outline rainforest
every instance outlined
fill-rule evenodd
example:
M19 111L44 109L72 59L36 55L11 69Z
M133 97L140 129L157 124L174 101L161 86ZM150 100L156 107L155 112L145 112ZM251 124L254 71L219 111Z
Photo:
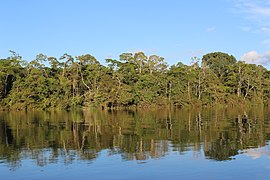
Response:
M226 53L220 52L214 52L206 54L201 58L192 57L190 65L186 65L180 62L170 66L168 64L163 57L156 55L147 56L144 52L130 53L122 53L118 59L106 59L106 63L101 63L93 56L89 54L74 56L68 54L64 54L59 58L52 57L42 54L38 54L34 60L24 60L17 52L11 51L11 56L0 60L0 109L5 110L44 109L66 109L88 107L94 107L105 109L146 108L154 108L173 107L177 108L190 107L210 107L219 105L228 107L243 106L253 106L262 105L267 106L270 102L270 71L261 65L249 64L242 61L237 61L235 57Z

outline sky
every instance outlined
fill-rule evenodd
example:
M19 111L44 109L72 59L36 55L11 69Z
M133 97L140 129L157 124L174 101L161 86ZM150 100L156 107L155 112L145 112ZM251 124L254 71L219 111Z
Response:
M86 54L90 54L96 57L100 62L104 63L106 58L118 59L120 54L126 52L145 52L147 56L154 54L161 56L171 65L180 62L190 65L192 57L202 58L204 54L215 52L223 52L235 56L237 60L241 60L251 63L262 64L266 66L270 65L270 0L145 0L23 0L0 0L0 59L10 56L9 50L17 51L27 61L35 59L36 55L40 53L58 58L65 53L75 56Z

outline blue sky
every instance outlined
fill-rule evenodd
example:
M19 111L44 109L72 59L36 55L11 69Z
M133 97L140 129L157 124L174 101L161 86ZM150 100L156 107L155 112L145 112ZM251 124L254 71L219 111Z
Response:
M27 60L33 60L37 54L43 53L49 56L59 57L66 52L74 56L89 53L102 62L107 58L117 58L122 52L133 52L144 51L148 56L154 54L164 57L170 65L180 61L190 65L190 58L194 56L201 58L203 54L218 51L225 52L233 55L239 60L266 65L270 60L270 0L264 0L165 0L66 0L0 0L0 58L5 58L9 56L9 49L17 52Z

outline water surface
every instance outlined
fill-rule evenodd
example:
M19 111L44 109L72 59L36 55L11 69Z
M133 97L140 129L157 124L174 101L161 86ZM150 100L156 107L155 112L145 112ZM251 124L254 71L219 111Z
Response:
M1 179L56 179L60 178L69 179L155 179L236 179L242 178L249 179L270 179L270 148L269 144L270 136L270 113L268 109L258 109L244 110L235 109L181 110L137 111L101 111L91 110L64 112L0 112L0 169Z

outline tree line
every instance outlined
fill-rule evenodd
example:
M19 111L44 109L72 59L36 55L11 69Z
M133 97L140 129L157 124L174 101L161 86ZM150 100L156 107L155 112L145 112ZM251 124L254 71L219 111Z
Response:
M118 59L106 59L106 65L101 64L94 56L87 54L74 57L68 54L65 54L59 58L51 57L39 53L33 61L24 61L21 56L12 50L11 55L5 59L0 59L0 105L1 109L50 109L54 108L63 109L69 109L75 107L127 108L138 107L155 107L172 106L176 107L197 106L214 106L219 104L228 106L249 105L268 105L270 96L270 71L261 65L247 64L241 61L237 61L235 57L226 53L220 52L209 53L203 56L201 60L193 56L191 65L186 65L180 62L171 66L168 65L164 58L157 55L146 56L143 52L131 53L122 53Z

